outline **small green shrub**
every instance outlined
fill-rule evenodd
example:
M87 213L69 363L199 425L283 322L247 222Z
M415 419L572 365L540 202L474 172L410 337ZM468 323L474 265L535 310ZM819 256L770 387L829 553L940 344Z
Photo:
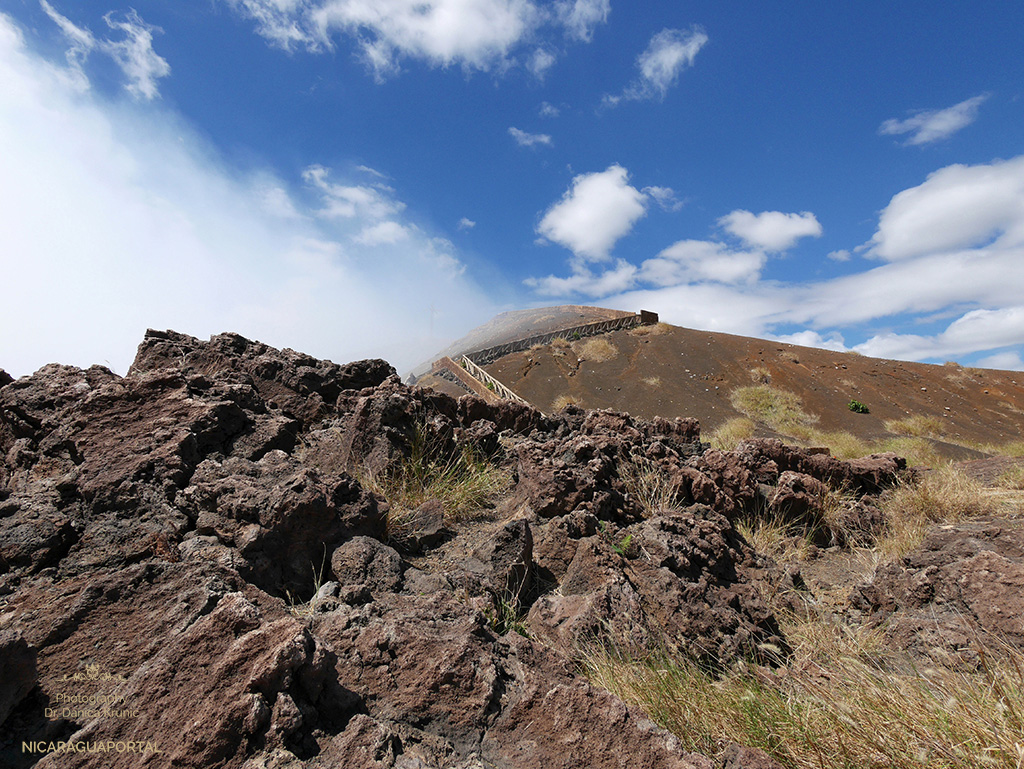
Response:
M866 405L859 401L855 400L851 400L847 405L848 408L851 412L865 414L869 413L869 409Z

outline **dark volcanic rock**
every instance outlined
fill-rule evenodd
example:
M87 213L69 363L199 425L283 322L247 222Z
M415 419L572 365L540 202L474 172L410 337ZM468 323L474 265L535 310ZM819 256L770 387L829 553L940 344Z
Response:
M871 582L856 589L851 596L852 605L867 613L871 623L883 625L887 634L897 646L923 656L971 653L972 645L979 635L991 634L1019 648L1024 648L1024 530L1019 521L997 520L933 527L920 547L902 559L882 567Z
M573 648L610 636L620 647L637 655L666 648L684 652L705 663L718 664L742 657L759 657L766 644L782 652L787 647L774 618L745 573L754 565L754 555L723 516L706 507L697 505L650 519L611 536L593 536L579 541L573 559L559 581L559 591L542 596L531 609L528 626L541 637L551 639L557 646ZM631 557L631 549L643 557Z
M30 377L0 382L0 763L8 766L290 768L307 766L500 768L621 767L712 769L711 760L685 752L678 741L613 695L590 685L570 662L581 644L612 639L631 650L673 649L713 666L787 647L755 584L764 563L736 532L733 520L771 498L792 517L813 518L822 487L847 484L866 520L874 509L862 494L886 484L901 467L892 456L848 463L770 442L751 443L740 453L706 451L694 420L637 420L625 414L568 409L554 418L522 404L450 397L404 386L382 360L338 365L224 333L205 342L178 333L150 331L124 379L101 367L46 366ZM441 491L416 500L414 516L386 527L389 504L358 481L376 474L384 489L399 468L427 475L465 456L503 466L515 487L477 520L456 519ZM675 494L669 510L645 509L630 477L637 467L664 475ZM979 595L988 596L982 572L1015 579L1013 555L979 552ZM56 745L150 745L149 752L56 752ZM40 753L22 753L21 741L43 746ZM993 622L965 593L959 599Z
M279 350L231 333L214 336L207 342L172 331L156 331L151 329L147 331L129 371L129 377L147 371L169 368L219 378L229 371L245 375L268 404L307 424L325 416L343 391L375 387L397 372L383 360L371 360L339 365L287 349Z
M37 684L36 651L29 645L18 631L5 631L0 628L0 726L2 726L11 712Z

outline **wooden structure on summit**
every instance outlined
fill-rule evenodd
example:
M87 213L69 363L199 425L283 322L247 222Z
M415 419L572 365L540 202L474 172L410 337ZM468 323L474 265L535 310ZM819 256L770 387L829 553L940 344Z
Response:
M659 317L657 313L642 310L636 314L608 320L602 320L520 339L463 354L459 362L447 356L434 361L431 367L432 374L446 374L471 392L490 402L505 400L517 401L529 405L527 401L484 370L482 366L510 354L528 349L536 345L547 344L558 338L570 340L577 340L583 338L644 325L654 325L658 323Z

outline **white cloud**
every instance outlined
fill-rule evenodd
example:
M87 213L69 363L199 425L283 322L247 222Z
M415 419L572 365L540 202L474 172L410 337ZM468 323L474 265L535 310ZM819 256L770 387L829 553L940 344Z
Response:
M561 200L547 209L536 231L545 238L569 249L578 257L585 260L606 260L616 242L630 232L633 226L646 212L647 196L628 184L628 171L616 163L604 171L577 175Z
M1024 305L993 310L976 310L968 312L954 321L942 332L933 336L901 334L891 332L874 336L866 342L855 347L858 352L877 357L922 359L927 358L947 358L981 350L996 349L1013 345L1024 344Z
M595 26L606 22L611 9L609 0L559 0L556 4L555 9L559 20L566 28L569 37L580 41L589 42L592 38Z
M741 239L748 247L762 249L768 252L777 253L785 251L793 247L801 237L819 237L822 233L822 228L813 213L803 212L799 214L774 211L767 211L756 215L747 210L736 210L718 220L718 224L731 234Z
M826 337L812 330L805 330L797 333L785 335L772 335L771 338L777 341L800 346L824 349L840 352L849 351L841 335L835 332Z
M545 101L541 103L538 112L541 117L557 118L560 114L560 109L557 107Z
M818 228L811 215L723 217L734 233L761 247L741 252L717 241L679 241L641 264L624 293L605 295L597 277L584 272L585 261L577 260L568 279L548 279L537 285L550 295L576 292L599 298L602 305L626 309L644 306L659 311L667 322L712 330L774 338L833 349L848 345L844 339L870 337L854 348L866 354L914 360L941 359L993 350L1004 356L1024 353L1024 308L1020 301L1024 282L1024 210L1020 190L1024 156L974 167L952 166L933 173L924 184L899 194L881 215L876 245L891 262L840 277L800 283L762 280L759 275L768 248L784 248L803 229L806 236ZM941 332L927 336L913 330L923 315L954 315L957 319ZM805 330L779 336L776 328ZM617 268L618 275L627 275L628 263ZM882 320L889 328L884 333L876 330Z
M400 212L405 209L405 204L392 198L392 188L379 184L370 187L363 185L356 186L333 184L328 181L329 169L319 165L314 165L305 169L302 174L303 179L313 187L321 192L324 206L318 213L323 218L345 218L364 217L381 219Z
M1006 351L982 358L973 365L984 368L1014 371L1024 371L1024 361L1020 352L1010 351Z
M83 366L103 362L124 373L146 328L172 328L202 337L228 330L278 346L287 346L341 362L366 357L385 357L404 368L493 313L493 304L466 278L449 244L416 230L395 213L402 205L380 190L327 181L334 175L325 168L309 173L312 189L268 174L231 167L166 108L153 109L142 103L113 107L77 89L59 69L27 51L15 22L0 12L0 179L0 230L3 234L0 268L7 291L0 308L0 329L20 328L19 334L0 333L0 366L17 376L54 361ZM386 219L409 228L409 237L395 245L362 246L353 237ZM350 207L347 216L317 217L306 201L311 192ZM461 308L436 320L436 337L427 335L431 304ZM373 193L347 196L347 189Z
M644 281L657 286L669 286L688 282L711 281L722 283L751 283L758 278L766 260L765 253L758 251L733 251L723 244L710 241L682 240L661 251L657 257L643 262L639 276Z
M881 215L878 229L870 244L869 254L894 261L936 252L984 244L998 237L994 245L1004 247L1024 244L1024 155L1010 160L972 166L952 165L930 174L925 182L895 195Z
M696 26L687 31L676 29L665 29L653 36L646 49L638 58L636 63L641 75L629 85L620 96L604 96L604 105L614 106L623 100L638 100L663 99L670 87L674 85L683 70L693 65L696 56L709 39L702 28Z
M151 100L158 96L157 80L170 75L170 67L166 60L159 56L153 49L153 34L160 29L145 23L134 10L127 11L122 20L115 19L113 12L104 15L104 20L110 29L123 32L125 36L120 40L99 40L87 29L79 27L55 10L53 6L45 0L40 0L41 7L50 19L56 23L71 45L66 55L70 67L83 85L87 85L83 69L89 54L94 50L99 50L112 58L127 78L126 90L137 98Z
M529 58L526 67L536 77L542 81L547 72L556 62L556 56L548 50L543 48L537 48Z
M410 238L410 230L397 222L388 220L367 226L354 238L355 242L370 246L396 243Z
M904 144L911 145L919 145L935 142L947 138L975 121L981 104L988 99L988 94L982 94L966 100L946 109L919 111L905 119L888 119L881 125L879 132L884 135L892 135L911 134Z
M825 256L830 260L838 262L848 262L852 257L851 251L844 249L834 250L830 252Z
M467 218L468 217L462 217L459 221L457 226L459 230L465 230L474 228L476 226L476 222Z
M530 0L374 0L227 0L237 12L255 21L257 32L273 44L288 50L300 44L313 52L333 49L334 34L351 36L360 47L363 59L379 80L396 73L403 58L423 60L433 66L459 65L471 69L486 70L510 64L512 50L528 39L545 20L545 14Z
M529 133L514 127L509 127L508 132L513 138L519 146L528 147L535 147L539 145L550 146L553 144L551 136L546 134L535 134Z
M674 190L668 187L648 186L640 190L645 194L650 196L663 210L670 211L675 211L680 210L683 206L683 202L678 199Z
M553 297L580 294L591 296L604 296L627 290L634 284L638 268L623 260L618 260L615 267L596 274L581 264L575 264L571 276L563 278L554 276L526 279L525 284L534 288L539 295Z

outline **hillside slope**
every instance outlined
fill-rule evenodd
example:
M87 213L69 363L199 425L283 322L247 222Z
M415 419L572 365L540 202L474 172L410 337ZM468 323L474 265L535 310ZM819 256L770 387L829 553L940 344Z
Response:
M721 333L690 330L661 323L572 342L562 340L503 357L484 368L535 406L551 413L570 401L586 408L612 408L645 418L686 416L698 418L705 435L745 414L732 403L738 389L759 386L795 394L808 418L802 425L814 434L844 432L866 442L910 434L928 441L941 455L959 458L981 456L968 448L1000 446L1019 439L1024 431L1024 373L884 360ZM755 435L807 438L799 433L756 420ZM427 379L419 383L454 393L454 384ZM847 407L852 400L865 404L870 413L855 413ZM913 418L917 421L888 430L885 424Z

